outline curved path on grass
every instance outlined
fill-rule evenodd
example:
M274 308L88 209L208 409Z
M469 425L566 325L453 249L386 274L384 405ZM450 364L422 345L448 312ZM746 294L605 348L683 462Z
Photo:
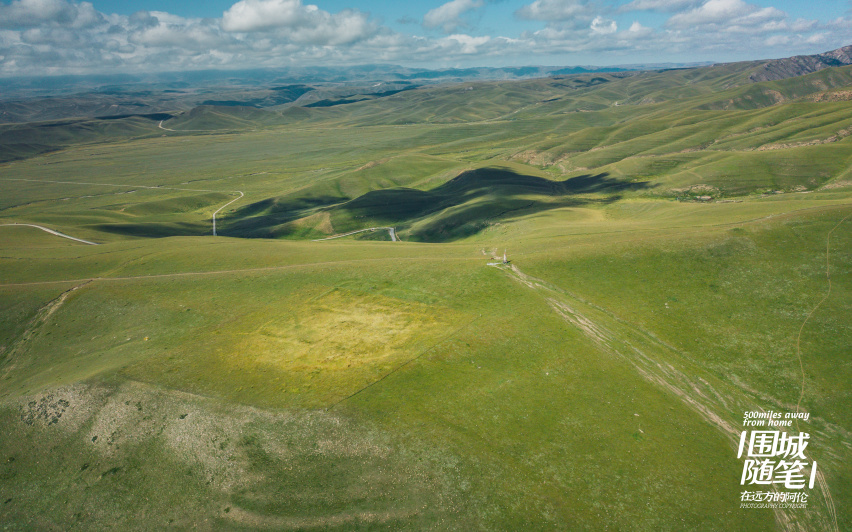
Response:
M236 191L240 196L230 201L218 209L214 212L212 217L213 229L213 236L217 236L216 223L216 215L223 209L229 205L240 199L244 197L244 193L241 191Z
M11 224L0 224L0 226L8 226L31 227L36 228L57 236L72 240L86 244L91 245L99 245L99 244L78 238L70 236L60 232L50 229L46 227L34 224L22 223L13 223Z
M225 129L203 130L176 130L164 127L163 124L164 120L161 120L158 125L159 128L165 131L176 132L218 132L233 131L238 128ZM252 131L256 131L256 129L252 129Z
M227 206L244 197L244 192L237 190L224 192L220 190L204 189L195 189L176 187L158 186L136 185L105 183L75 182L18 178L0 178L5 181L20 181L40 183L49 183L94 186L102 186L126 188L138 189L161 190L172 190L198 192L228 193L232 194L237 192L240 196L230 201L218 209L213 214L213 235L217 237L216 224L216 215ZM98 245L93 243L68 236L40 226L33 226L63 237L69 238L89 244ZM15 224L18 225L28 225L26 224Z
M334 239L340 238L363 232L369 231L384 230L388 230L391 240L395 242L400 240L396 236L394 227L372 227L369 228L353 231L346 233L324 238L311 240L315 242Z
M706 421L722 432L735 447L741 433L732 420L736 419L737 412L761 409L761 405L737 385L728 385L720 381L713 385L701 376L702 372L685 366L678 368L667 360L666 354L680 355L682 351L657 337L654 333L619 317L607 309L546 281L523 273L516 265L496 264L497 268L514 280L539 293L557 315L579 330L602 350L626 361L635 368L640 376L663 391L671 393ZM836 512L833 499L822 471L816 471L816 478L824 498L827 512L824 516L828 523L834 522L833 528L823 526L818 529L837 531ZM778 506L774 511L778 522L793 522L790 510ZM851 214L839 222L835 228L852 215Z
M840 220L828 233L826 239L826 268L825 273L827 281L827 289L824 296L809 313L803 322L798 332L796 343L796 352L802 376L800 395L796 405L796 413L799 413L805 390L805 374L803 366L801 348L801 337L806 325L815 313L832 294L832 286L830 272L830 249L832 233L842 225L852 214L849 214ZM818 470L817 478L823 493L825 502L834 525L833 530L839 530L834 502L822 472ZM796 429L799 433L799 421L797 417L796 422Z
M801 402L803 398L805 389L805 376L801 354L801 339L804 328L813 315L831 295L832 291L832 286L830 272L830 245L832 233L837 229L848 219L852 217L851 213L840 220L828 233L826 239L826 268L825 273L827 281L827 289L824 296L809 313L803 322L798 332L796 343L796 351L802 376L800 396L796 406L796 413L799 413ZM796 421L798 431L798 417Z
M161 120L158 125L159 128L165 131L176 132L211 132L230 131L228 130L221 129L215 130L176 130L164 127L163 125L163 120Z

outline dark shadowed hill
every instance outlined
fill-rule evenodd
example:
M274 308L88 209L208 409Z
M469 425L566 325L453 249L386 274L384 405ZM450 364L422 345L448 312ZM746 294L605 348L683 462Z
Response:
M477 233L498 221L521 214L530 214L558 208L610 203L619 199L622 192L649 188L649 182L629 181L612 177L604 173L593 175L581 175L558 181L501 168L487 167L465 172L430 191L403 187L374 190L341 204L341 198L322 197L271 204L262 202L242 208L243 221L228 225L229 233L252 237L286 237L297 227L281 225L320 210L329 212L332 224L339 233L371 226L394 225L409 240L428 242L449 242ZM259 213L251 217L244 217L251 212Z

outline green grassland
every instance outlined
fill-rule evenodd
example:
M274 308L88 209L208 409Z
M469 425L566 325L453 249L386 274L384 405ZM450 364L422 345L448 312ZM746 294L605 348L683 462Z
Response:
M88 246L24 226L0 226L0 524L9 529L295 529L844 530L852 527L851 395L852 294L852 106L831 96L852 86L849 66L775 82L747 83L758 63L700 69L431 86L355 103L273 111L205 105L160 123L131 117L145 132L72 136L45 153L0 163L0 224L33 223L101 244ZM735 452L745 410L797 411L812 415L798 427L812 435L806 454L818 462L821 479L805 509L740 509L742 463ZM394 227L402 242L391 242L385 229L322 242L315 239L372 227ZM506 251L512 264L487 266Z

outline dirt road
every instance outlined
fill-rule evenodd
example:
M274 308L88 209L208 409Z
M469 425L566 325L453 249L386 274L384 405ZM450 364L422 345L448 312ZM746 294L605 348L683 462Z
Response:
M60 232L38 225L34 224L20 223L13 223L11 224L0 224L0 226L12 226L29 227L33 227L44 231L57 236L72 240L86 244L91 245L99 245L93 242L70 236Z
M386 230L388 231L392 241L399 241L395 233L395 229L392 227L372 227L369 228L353 231L346 233L320 239L311 240L315 242L340 238L367 231Z

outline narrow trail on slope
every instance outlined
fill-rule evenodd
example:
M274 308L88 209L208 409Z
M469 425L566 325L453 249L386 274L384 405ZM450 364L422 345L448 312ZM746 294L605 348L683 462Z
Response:
M816 312L831 295L832 291L832 285L830 271L830 252L831 236L852 214L849 214L840 220L828 233L826 237L826 268L825 272L827 283L827 289L825 295L814 307L806 317L799 329L796 341L796 352L801 372L801 391L796 406L796 413L798 414L800 410L800 406L804 396L805 390L805 374L803 366L801 347L801 338L805 327L811 318ZM833 521L833 530L839 530L835 505L832 497L825 480L822 471L818 471L817 475L817 479L824 495L825 502ZM796 430L799 431L799 420L797 416L796 421Z
M329 240L340 238L363 232L369 231L384 230L388 230L390 236L392 241L401 241L396 235L395 228L391 227L373 227L349 232L324 238L311 240L314 242Z
M163 124L164 120L161 120L158 125L159 129L166 131L173 132L219 132L234 131L239 128L224 129L202 130L176 130L164 127ZM257 131L257 128L249 130L252 131Z
M98 243L92 242L82 239L74 237L68 235L55 230L50 229L46 227L34 224L24 223L13 223L9 224L0 224L0 226L9 227L31 227L39 229L51 234L64 238L90 245L99 245Z
M16 178L0 178L5 181L21 181L39 183L65 184L89 186L101 186L138 189L161 190L171 190L197 192L210 192L214 193L239 194L240 196L230 201L218 209L213 214L213 235L217 237L216 224L216 215L227 206L244 197L244 193L238 190L226 191L207 189L195 189L178 187L135 185L104 183L78 182ZM57 232L57 236L62 236L83 242L89 244L95 245L94 243L78 239L61 234ZM50 230L38 226L34 226L51 232ZM16 224L19 225L27 225L25 224Z
M736 384L720 380L689 359L688 355L668 344L652 333L619 317L611 312L568 291L522 272L516 265L493 265L511 278L540 294L555 313L567 322L578 329L603 351L632 365L643 378L675 396L721 432L735 450L741 433L739 427L744 411L764 411L763 406ZM819 470L817 476L819 488L826 502L825 507L810 506L804 516L785 508L773 508L776 522L781 530L836 530L834 507L827 483ZM778 487L773 484L768 488L778 492Z
M216 219L217 214L226 207L244 197L244 193L241 191L236 191L240 196L230 201L222 206L214 212L212 216L213 232L213 236L217 236Z
M832 286L830 272L830 243L832 233L844 223L848 219L852 217L851 213L839 221L828 233L826 239L826 268L825 272L827 283L827 290L824 296L809 313L803 322L798 332L796 343L796 352L800 366L802 379L800 396L796 405L796 412L798 413L800 409L800 405L804 395L805 387L805 375L803 367L801 352L801 339L804 328L814 314L830 296L832 291ZM796 421L798 431L798 417Z
M85 286L91 282L87 280L63 292L58 296L41 307L27 325L24 331L19 338L12 343L8 352L0 362L0 364L7 366L3 370L3 378L9 375L15 368L20 354L24 352L31 341L39 335L42 327L50 318L64 303L71 293Z
M727 384L720 382L712 383L707 379L691 377L668 362L658 361L653 352L658 352L682 360L684 365L689 364L683 354L651 333L631 324L608 311L547 282L523 273L515 264L507 267L498 264L497 268L509 274L513 279L538 292L559 316L580 330L604 351L630 362L644 378L670 391L700 413L705 420L718 427L732 442L736 442L740 434L736 427L738 416L728 413L750 406L742 400L737 401L736 395L729 390L722 390ZM689 367L690 374L698 374L697 368Z

